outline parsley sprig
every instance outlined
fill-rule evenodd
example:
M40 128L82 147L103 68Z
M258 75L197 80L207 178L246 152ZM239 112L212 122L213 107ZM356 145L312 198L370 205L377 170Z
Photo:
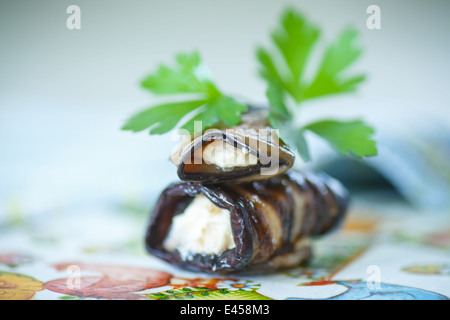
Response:
M272 126L280 129L281 137L296 148L303 161L311 160L309 149L305 134L310 132L325 140L338 152L343 155L350 154L357 157L377 155L376 142L371 138L374 133L373 128L359 119L346 121L326 119L297 126L294 121L303 105L310 100L334 94L353 92L366 79L364 74L348 75L347 70L360 56L363 50L356 45L357 33L352 29L345 29L335 41L326 48L312 78L307 77L307 70L310 66L311 55L320 38L320 30L300 13L290 8L282 14L280 24L271 35L272 45L270 49L259 47L255 53L259 64L259 74L267 84L266 96L269 104L269 120ZM177 54L174 66L160 65L156 71L141 81L142 87L157 96L167 97L170 101L153 106L134 115L126 122L122 129L137 132L149 129L149 134L164 134L177 127L184 129L193 134L196 129L194 121L202 121L202 130L215 126L231 127L240 123L242 114L248 110L248 106L229 95L224 94L210 78L198 52Z
M242 113L247 111L247 106L238 102L233 97L223 94L211 80L198 52L178 54L175 58L176 62L175 66L160 65L156 72L145 78L141 84L143 88L148 90L155 95L168 97L174 101L153 106L134 115L126 122L122 129L137 132L149 129L149 134L163 134L172 130L181 122L180 128L184 129L192 133L197 129L194 125L194 121L202 121L202 129L222 123L226 126L234 126L240 123Z
M373 128L359 119L350 121L322 120L304 125L300 127L295 127L293 120L299 109L306 101L324 96L355 91L359 85L365 80L365 75L360 74L349 76L345 72L360 56L362 52L361 48L356 45L357 33L354 29L346 29L339 36L337 40L326 48L319 65L312 79L306 78L306 73L312 53L320 37L320 30L300 13L292 9L287 9L282 16L280 26L271 34L272 46L271 50L261 47L257 51L257 57L259 64L259 74L267 83L266 95L270 105L269 119L272 125L282 131L283 138L295 145L299 154L304 161L309 161L311 157L305 135L308 131L313 133L325 140L342 155L349 154L358 157L377 155L376 142L370 138L374 132Z

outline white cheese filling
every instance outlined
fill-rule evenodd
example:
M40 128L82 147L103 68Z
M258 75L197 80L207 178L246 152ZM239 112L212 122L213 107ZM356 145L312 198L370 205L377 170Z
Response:
M182 257L188 257L193 254L197 253L204 254L219 254L229 249L235 248L230 219L230 214L229 210L217 207L205 195L201 194L196 196L183 213L176 215L173 219L171 227L163 243L163 247L167 250L171 251L177 249Z
M223 141L219 140L215 140L206 146L203 151L203 160L208 164L213 164L218 166L222 168L228 168L255 165L257 164L258 160L257 156L250 154L246 148L241 149L233 147L233 146Z

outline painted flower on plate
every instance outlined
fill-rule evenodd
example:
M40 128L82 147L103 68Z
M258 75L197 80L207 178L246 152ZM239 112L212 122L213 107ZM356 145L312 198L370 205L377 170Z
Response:
M218 283L217 284L217 288L222 289L226 289L231 291L235 290L250 291L255 291L259 289L260 285L261 284L256 284L249 280L225 280Z

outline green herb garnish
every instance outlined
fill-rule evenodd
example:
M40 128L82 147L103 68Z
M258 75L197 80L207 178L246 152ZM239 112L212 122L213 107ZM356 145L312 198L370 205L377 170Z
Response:
M305 102L317 98L334 94L353 92L366 78L361 74L348 76L346 70L360 57L362 50L356 45L357 33L352 29L347 29L342 32L336 41L326 48L312 77L308 78L307 74L313 50L317 44L320 37L320 30L302 15L291 8L282 15L279 27L272 33L271 38L273 46L270 50L260 47L256 53L259 64L259 74L267 84L266 96L269 103L269 121L274 128L279 128L283 139L295 146L303 161L309 161L311 158L305 133L310 132L325 140L338 152L343 155L350 154L357 157L377 155L376 142L370 138L375 131L361 120L341 121L326 119L311 123L296 125L294 121ZM177 54L174 66L160 65L157 70L142 81L142 86L155 95L169 97L169 101L149 108L138 113L129 119L121 129L136 132L148 129L150 134L163 134L177 127L184 129L191 133L195 133L194 121L202 121L202 131L209 127L220 126L232 127L240 123L242 114L248 110L248 106L220 91L208 75L206 67L202 63L198 52L187 54Z
M224 95L210 79L198 53L194 52L189 54L177 54L176 59L176 65L172 67L161 64L154 74L150 75L142 81L142 87L157 95L169 96L173 101L151 107L136 114L128 120L122 129L137 132L149 129L149 134L163 134L173 129L184 119L180 127L194 134L194 121L202 121L202 129L222 123L227 126L234 126L240 123L241 113L247 111L247 106L238 102L230 96Z
M280 26L271 34L274 50L270 50L260 47L257 51L257 57L259 64L259 74L267 83L266 95L271 107L269 117L271 124L282 131L282 137L295 145L300 156L306 161L310 160L309 148L305 139L305 132L309 131L324 139L341 154L351 154L357 157L371 156L377 154L375 143L370 137L375 131L361 120L344 121L324 120L297 127L292 123L296 114L305 101L328 95L355 91L358 85L366 79L364 75L349 76L344 73L358 58L362 52L361 48L356 45L357 35L356 31L352 29L347 29L342 32L336 42L328 46L323 54L322 59L312 79L306 78L306 73L311 54L320 37L320 30L302 15L290 8L282 14Z

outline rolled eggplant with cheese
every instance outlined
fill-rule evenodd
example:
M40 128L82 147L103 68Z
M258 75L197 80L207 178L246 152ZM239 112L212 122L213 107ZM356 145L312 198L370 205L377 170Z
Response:
M267 179L285 172L293 166L295 159L295 155L283 141L278 137L278 130L269 127L264 111L253 111L242 116L242 123L235 127L229 128L211 129L199 134L187 135L172 154L171 159L178 169L177 173L180 180L185 181L208 183L214 183L227 181L242 182Z
M149 253L182 268L195 271L226 274L238 272L267 272L300 265L308 261L311 256L311 240L315 237L328 233L342 223L348 204L348 192L339 182L324 174L302 174L295 172L289 172L269 179L239 184L205 184L186 182L175 183L166 188L161 194L154 209L146 234L146 248Z

